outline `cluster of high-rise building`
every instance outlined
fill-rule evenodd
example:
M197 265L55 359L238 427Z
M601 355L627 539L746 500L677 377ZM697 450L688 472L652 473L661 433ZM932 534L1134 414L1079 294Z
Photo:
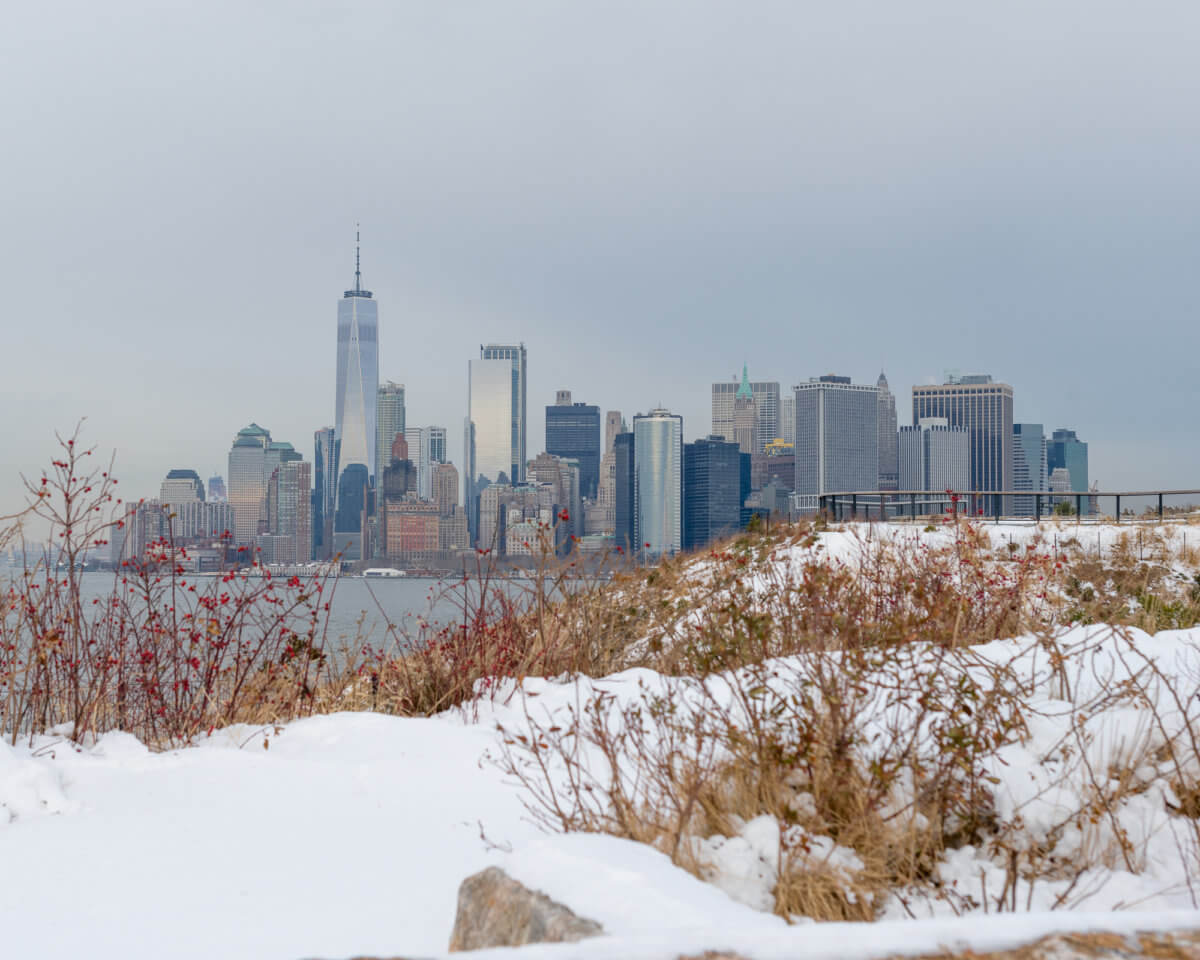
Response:
M988 376L948 376L944 384L912 387L912 426L898 426L896 400L882 372L875 384L856 384L848 377L826 374L782 389L779 381L752 381L744 365L742 375L711 385L711 429L705 437L685 443L682 417L660 407L631 417L578 401L564 388L545 408L544 452L529 457L527 400L528 356L524 343L488 342L469 360L461 469L450 461L447 427L407 423L405 385L380 378L378 302L363 285L357 249L354 286L338 301L334 425L315 430L312 461L253 422L236 433L228 457L227 482L215 475L206 488L193 470L171 470L156 499L143 504L114 545L114 558L133 555L152 539L165 536L191 544L199 557L249 551L264 563L299 564L329 560L426 568L453 568L476 549L516 559L545 549L622 550L643 561L702 547L744 526L753 515L801 515L816 509L822 495L844 491L905 492L909 510L939 512L941 500L914 491L1006 491L980 508L1032 515L1037 494L1087 493L1087 447L1071 430L1057 429L1048 438L1042 424L1013 422L1013 388Z

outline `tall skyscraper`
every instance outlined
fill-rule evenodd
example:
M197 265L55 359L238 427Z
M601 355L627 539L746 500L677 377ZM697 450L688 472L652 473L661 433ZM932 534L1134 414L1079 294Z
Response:
M961 491L968 487L970 479L969 434L966 428L951 426L945 418L923 418L917 425L901 427L898 432L898 449L899 489L940 492L947 490ZM930 500L918 501L918 512L940 512L945 502L943 498L934 504Z
M795 408L795 493L801 496L800 505L805 510L816 510L819 494L843 491L869 491L877 488L879 468L878 437L878 389L873 385L852 384L849 377L827 375L793 387Z
M559 390L554 405L547 405L545 412L545 451L553 456L573 459L579 461L581 496L593 500L597 498L600 469L601 433L599 406L573 402L570 390Z
M1013 390L1010 385L996 382L988 375L971 375L962 377L949 377L947 383L939 385L918 385L913 387L913 423L932 417L945 418L950 426L967 427L971 446L970 486L973 491L1013 490ZM989 513L997 511L1011 513L1011 504L997 503L997 498L986 497L975 506Z
M228 459L229 501L234 510L235 524L234 536L238 544L249 545L260 531L260 522L265 522L266 485L270 474L266 472L267 451L271 441L269 431L252 422L236 434Z
M1048 490L1047 444L1043 424L1014 423L1013 468L1013 489L1035 493ZM1018 516L1032 516L1039 505L1034 496L1018 496L1013 498L1013 513ZM1047 508L1047 502L1043 498L1042 507Z
M334 426L320 428L314 434L313 488L312 497L311 522L313 533L313 556L318 559L328 559L332 535L332 526L336 502L335 449L336 436Z
M894 397L890 390L885 374L881 371L877 383L879 413L878 411L879 463L878 490L898 490L899 471L898 454L897 411Z
M744 364L741 381L736 377L726 382L712 383L712 426L711 435L734 442L735 418L735 400L744 383L748 383L750 391L755 403L758 421L758 440L760 448L772 440L780 437L780 384L776 381L748 381L748 367Z
M1059 428L1054 430L1051 438L1047 444L1047 467L1050 472L1062 468L1067 470L1070 478L1070 492L1085 492L1089 491L1088 464L1088 443L1079 440L1074 430Z
M742 456L738 444L711 437L683 445L683 549L688 550L699 549L720 538L732 534L740 527L742 505Z
M635 415L633 422L634 448L634 528L635 548L644 561L676 553L682 548L682 417L660 408L645 415Z
M753 455L761 452L765 443L760 437L758 404L748 378L748 370L744 364L741 384L734 397L733 414L733 436L728 439L737 444L742 453Z
M374 468L377 472L373 473L377 487L383 469L390 463L392 442L397 434L404 434L406 429L405 396L405 386L389 381L378 387L376 395L376 416Z
M335 547L347 560L357 560L363 555L362 544L370 478L375 476L376 402L378 386L378 306L369 290L362 289L359 252L356 245L355 289L346 291L338 306L336 406L336 470Z
M635 506L635 437L633 432L622 432L615 435L613 452L614 464L614 544L631 557L638 557L634 518Z
M464 491L472 539L477 534L478 496L487 484L505 481L516 485L524 481L526 457L526 401L527 359L524 345L489 344L480 346L480 358L469 361L469 384L468 413L464 433Z

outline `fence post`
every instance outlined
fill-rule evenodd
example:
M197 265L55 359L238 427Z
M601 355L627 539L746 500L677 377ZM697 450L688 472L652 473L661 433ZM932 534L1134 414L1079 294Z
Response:
M1158 495L1158 517L1160 524L1163 520L1163 494L1160 492Z
M1116 508L1115 513L1116 519L1116 523L1120 523L1121 512L1120 503L1120 495L1116 495Z
M1035 495L1035 523L1040 524L1040 515L1041 497L1040 493Z

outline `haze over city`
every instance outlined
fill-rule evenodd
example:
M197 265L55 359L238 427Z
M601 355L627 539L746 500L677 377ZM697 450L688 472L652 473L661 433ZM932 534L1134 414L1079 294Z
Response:
M1011 5L989 11L947 2L904 5L670 4L551 5L213 4L187 9L122 3L120 13L79 2L11 9L0 45L0 101L14 144L0 158L6 197L0 268L8 295L0 513L22 505L18 473L35 474L53 453L53 434L86 416L85 440L115 453L126 494L152 497L168 468L223 473L233 434L253 420L310 456L313 430L333 421L336 302L352 283L355 222L363 224L363 278L380 305L380 377L406 384L409 423L447 425L450 457L459 462L469 362L482 343L523 341L528 348L529 456L541 449L543 408L558 390L628 416L662 404L682 416L686 440L710 432L710 383L741 371L788 386L831 371L870 384L885 369L906 424L911 385L942 381L945 370L987 373L1014 386L1015 419L1073 428L1090 443L1091 477L1102 486L1194 487L1200 456L1184 419L1196 408L1197 86L1193 47L1200 11L1182 2L1143 10L1116 4Z

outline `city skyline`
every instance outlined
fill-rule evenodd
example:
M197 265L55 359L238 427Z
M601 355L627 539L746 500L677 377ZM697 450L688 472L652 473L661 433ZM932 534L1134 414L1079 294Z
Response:
M330 423L329 296L345 288L353 224L363 221L364 269L384 307L379 376L407 385L409 422L449 426L453 459L465 410L461 371L471 345L498 339L529 344L529 454L557 388L628 417L661 404L682 415L687 442L706 435L710 383L736 375L744 358L755 376L788 386L834 369L868 384L885 368L904 426L911 385L941 380L944 369L987 370L1015 387L1014 420L1074 429L1091 444L1090 475L1104 487L1194 486L1200 451L1175 441L1181 419L1200 399L1190 360L1200 345L1194 272L1198 132L1190 108L1200 84L1190 45L1200 9L1167 3L1151 22L1136 9L1088 9L1085 32L1072 9L971 9L919 2L903 12L811 10L769 5L732 13L666 4L650 10L462 11L367 3L297 19L259 10L250 19L278 40L267 52L218 5L161 11L153 20L104 16L91 5L68 1L49 10L26 4L9 18L0 99L27 146L0 158L9 196L0 259L9 312L0 513L23 505L19 474L35 475L54 454L54 435L87 416L84 441L116 454L123 488L151 496L168 469L188 464L206 478L222 466L230 435L254 421L308 450L313 429ZM370 65L370 81L328 69L330 44L345 41ZM1111 382L1137 383L1141 404L1120 404Z

